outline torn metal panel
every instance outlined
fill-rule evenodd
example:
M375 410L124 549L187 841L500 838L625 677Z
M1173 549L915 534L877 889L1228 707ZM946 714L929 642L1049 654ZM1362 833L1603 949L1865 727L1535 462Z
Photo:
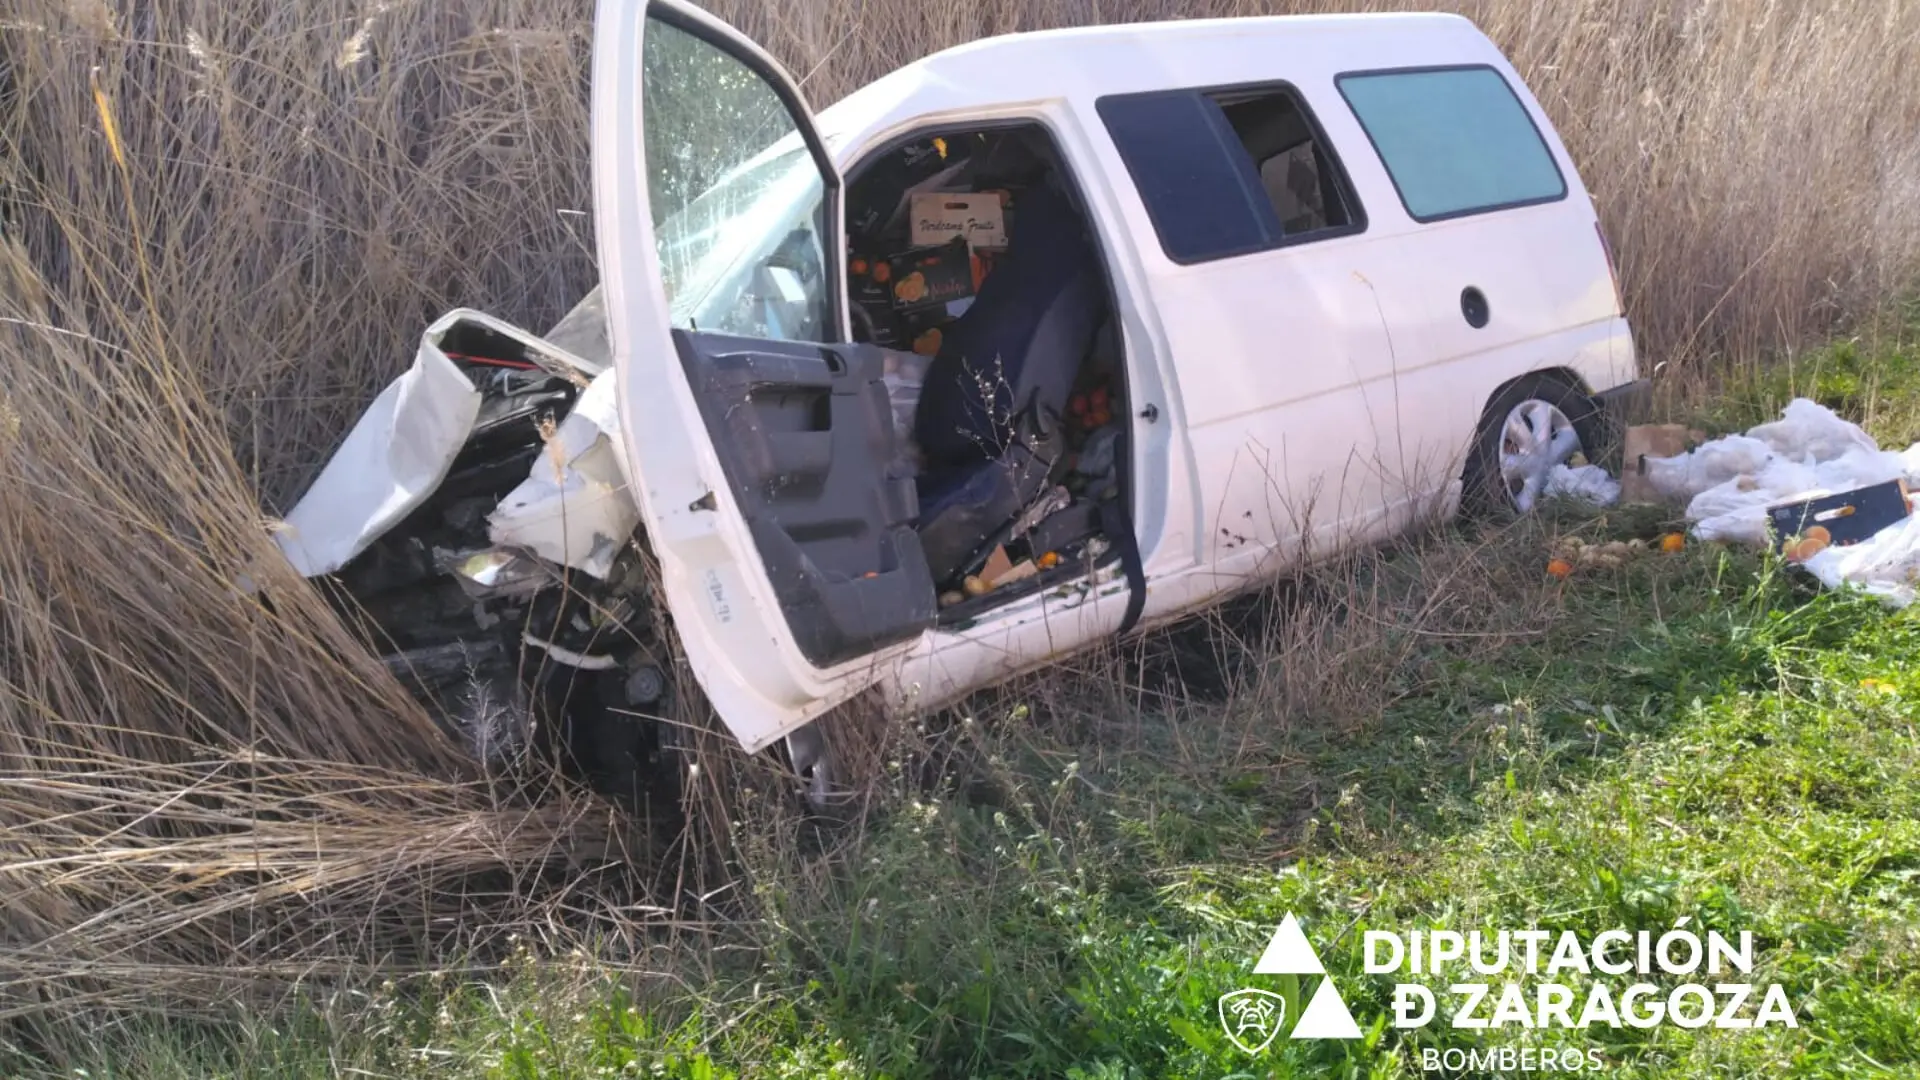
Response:
M528 479L507 495L489 517L489 538L496 544L524 548L545 559L605 579L620 548L639 525L639 512L620 465L623 459L612 373L607 371L590 383L532 466Z
M481 405L481 395L468 377L437 347L438 333L448 322L444 318L424 335L413 365L376 398L301 500L289 512L274 539L302 576L329 574L342 567L424 501L439 486L472 429Z
M488 334L509 339L525 352L528 366L587 386L577 410L558 426L554 464L538 463L531 479L514 494L503 532L539 555L605 577L615 551L637 524L638 510L626 504L626 483L618 467L618 425L605 363L590 361L483 313L461 308L443 315L424 332L413 365L376 398L275 535L281 550L304 577L337 572L427 500L447 478L450 468L481 426L489 397L441 346L454 334ZM606 385L594 391L588 377Z
M608 338L607 322L602 287L597 285L544 336L549 345L584 360L595 373L611 368L612 349Z

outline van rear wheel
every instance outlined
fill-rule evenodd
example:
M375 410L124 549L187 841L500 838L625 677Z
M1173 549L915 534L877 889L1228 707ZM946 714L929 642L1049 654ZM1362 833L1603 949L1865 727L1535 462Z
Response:
M1534 374L1520 378L1496 395L1485 410L1465 469L1463 501L1468 511L1476 516L1515 515L1530 513L1544 496L1548 475L1554 466L1567 464L1577 453L1591 459L1603 442L1603 416L1594 401L1577 387L1552 374Z

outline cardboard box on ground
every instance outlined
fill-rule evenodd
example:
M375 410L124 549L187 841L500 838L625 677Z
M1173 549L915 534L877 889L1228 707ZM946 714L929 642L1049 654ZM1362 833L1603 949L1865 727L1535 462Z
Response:
M1775 545L1794 562L1803 562L1830 546L1850 546L1870 540L1884 530L1893 527L1912 514L1911 497L1904 477L1835 494L1768 507Z
M1706 440L1702 432L1679 424L1645 424L1628 427L1623 438L1623 471L1620 479L1622 504L1656 504L1666 500L1649 480L1646 463L1649 459L1668 458L1685 453Z

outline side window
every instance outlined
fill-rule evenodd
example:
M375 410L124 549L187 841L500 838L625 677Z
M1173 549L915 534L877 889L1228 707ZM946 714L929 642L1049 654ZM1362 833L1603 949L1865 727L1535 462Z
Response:
M671 24L649 16L643 39L643 124L649 200L660 266L674 326L772 340L828 341L833 338L832 296L824 255L830 234L828 184L790 108L769 82L739 58Z
M1262 216L1262 205L1229 154L1232 132L1221 123L1218 108L1197 92L1178 91L1104 97L1096 101L1096 109L1114 141L1147 209L1165 254L1177 263L1200 262L1259 250L1268 244L1272 231Z
M1279 220L1283 236L1290 239L1329 229L1343 229L1353 224L1344 183L1331 166L1331 159L1303 107L1291 92L1285 90L1235 95L1214 95L1214 99L1258 171L1261 185Z
M1189 89L1109 96L1096 100L1096 108L1142 197L1165 254L1176 262L1190 265L1363 230L1365 221L1351 190L1304 103L1291 88L1272 86L1250 90Z
M1561 199L1568 193L1565 180L1530 115L1499 71L1483 67L1346 74L1336 80L1339 90L1369 136L1411 217L1422 222Z

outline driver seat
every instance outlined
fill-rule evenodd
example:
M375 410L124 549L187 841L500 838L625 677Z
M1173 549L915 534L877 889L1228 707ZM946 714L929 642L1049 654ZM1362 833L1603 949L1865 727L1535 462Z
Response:
M940 351L929 368L916 415L915 436L927 463L918 483L921 541L935 582L945 582L966 568L995 535L1041 494L1066 445L1059 424L1081 363L1090 349L1105 300L1099 258L1075 206L1061 191L1042 185L1026 191L1015 208L1009 247L967 311L947 329Z

